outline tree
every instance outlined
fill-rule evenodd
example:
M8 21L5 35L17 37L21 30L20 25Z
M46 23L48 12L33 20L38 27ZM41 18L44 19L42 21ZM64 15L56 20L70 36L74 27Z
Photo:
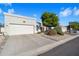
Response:
M58 16L55 15L57 14L46 12L44 13L43 13L41 17L43 25L47 27L55 27L59 24L58 21L58 19L59 21Z
M72 29L77 30L79 29L79 22L70 22L69 24Z

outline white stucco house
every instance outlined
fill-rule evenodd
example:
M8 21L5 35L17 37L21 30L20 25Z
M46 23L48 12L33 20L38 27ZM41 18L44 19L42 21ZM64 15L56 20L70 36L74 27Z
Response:
M4 34L7 35L16 35L29 34L37 33L36 26L37 22L36 24L36 18L28 17L18 15L12 14L4 13Z

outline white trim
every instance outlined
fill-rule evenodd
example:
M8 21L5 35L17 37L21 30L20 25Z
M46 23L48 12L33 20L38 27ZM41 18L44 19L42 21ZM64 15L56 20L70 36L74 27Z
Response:
M37 26L34 24L30 23L26 24L28 23L9 23L5 25L13 24L20 25L26 25L33 26Z

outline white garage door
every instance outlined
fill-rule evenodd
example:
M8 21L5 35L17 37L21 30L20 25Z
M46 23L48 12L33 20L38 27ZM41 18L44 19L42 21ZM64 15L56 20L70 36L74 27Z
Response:
M33 34L34 33L34 29L33 26L25 25L9 25L8 28L8 35L16 35L29 34Z

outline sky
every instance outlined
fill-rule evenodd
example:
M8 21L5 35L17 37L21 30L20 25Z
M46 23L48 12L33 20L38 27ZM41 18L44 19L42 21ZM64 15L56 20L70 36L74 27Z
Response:
M49 12L54 13L59 17L59 21L60 25L67 26L70 21L75 21L79 22L79 3L3 3L1 4L0 5L0 23L4 23L4 17L3 13L6 12L7 13L16 14L24 16L34 17L38 20L35 21L40 22L41 22L41 15L45 12Z

